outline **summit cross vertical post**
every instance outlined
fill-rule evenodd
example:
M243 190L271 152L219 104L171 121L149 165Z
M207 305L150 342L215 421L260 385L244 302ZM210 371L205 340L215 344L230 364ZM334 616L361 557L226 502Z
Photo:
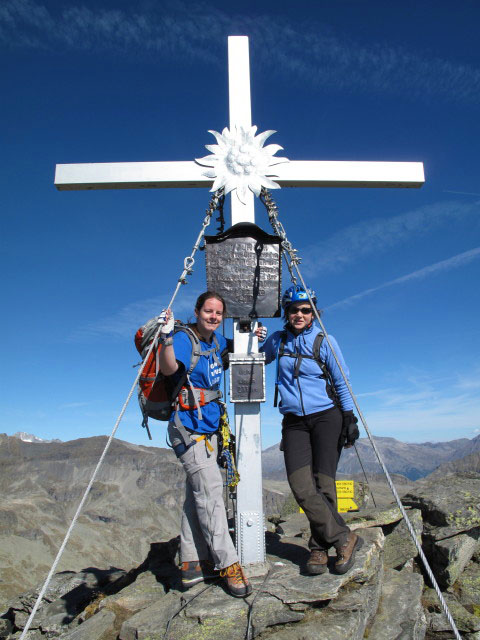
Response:
M213 179L206 175L205 167L194 161L170 162L133 162L62 164L56 166L55 185L58 190L80 190L146 188L175 188L212 187ZM262 501L260 413L260 403L236 403L235 421L237 436L238 465L241 476L237 499L237 545L241 561L245 564L261 563L265 561L263 508ZM271 173L280 187L372 187L419 188L424 182L423 164L418 162L301 161L291 161L276 165ZM236 126L248 129L251 125L250 80L247 36L233 36L228 38L229 48L229 94L230 130ZM234 193L231 199L233 224L240 222L254 222L254 195L248 190L240 201ZM254 353L258 351L257 341L252 332L241 333L239 320L234 320L234 353Z
M241 481L237 487L236 514L236 544L241 564L265 563L265 549L261 445L261 419L260 402L249 403L235 403L235 428L237 447L237 466ZM251 117L249 46L248 37L228 37L229 104L229 112L230 132L237 127L248 129L252 126ZM231 198L231 207L232 225L242 222L255 222L254 193L249 190L245 195L243 204L234 194ZM234 319L234 353L258 353L258 340L253 333L242 333L240 327L240 319Z

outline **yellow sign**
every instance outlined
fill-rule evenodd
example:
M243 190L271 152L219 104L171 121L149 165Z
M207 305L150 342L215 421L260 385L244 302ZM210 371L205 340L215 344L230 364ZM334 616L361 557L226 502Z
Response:
M351 511L358 511L358 507L354 501L350 498L338 498L338 511L339 513L343 513Z
M351 511L359 511L357 504L354 501L354 480L341 480L336 482L336 486L338 507L338 513L345 513ZM300 507L299 509L299 513L304 513Z
M336 482L337 498L354 498L354 480L340 480Z

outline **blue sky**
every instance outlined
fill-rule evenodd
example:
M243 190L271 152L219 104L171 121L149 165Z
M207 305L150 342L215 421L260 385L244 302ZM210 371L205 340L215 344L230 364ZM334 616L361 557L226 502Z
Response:
M284 156L298 160L424 161L427 182L422 189L283 189L274 193L288 236L303 258L302 273L317 293L328 331L338 339L351 370L351 382L373 434L414 442L477 436L480 428L479 300L480 250L479 104L480 94L479 4L475 1L298 1L293 5L274 2L163 2L77 1L3 0L0 9L0 135L3 302L0 431L10 434L20 430L64 440L110 432L136 374L133 335L137 327L166 304L198 232L210 194L202 189L58 192L53 185L55 163L190 160L206 155L204 145L215 142L208 132L228 126L227 35L250 36L253 124L278 131L269 141L284 146ZM205 282L203 254L199 255L190 284L183 288L173 311L186 321ZM268 372L268 402L262 407L264 448L279 441L279 419L272 405L272 371ZM148 445L134 398L116 435L123 439ZM165 446L165 427L155 424L153 445ZM266 215L257 202L257 223L268 230ZM279 326L278 321L267 321L270 331Z

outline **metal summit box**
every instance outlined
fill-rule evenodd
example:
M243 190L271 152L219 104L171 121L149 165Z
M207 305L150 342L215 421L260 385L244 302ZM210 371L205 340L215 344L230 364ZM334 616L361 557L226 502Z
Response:
M218 293L225 299L227 307L225 317L236 318L280 317L281 275L281 258L280 237L268 234L254 223L238 223L219 235L205 237L207 288Z
M265 402L265 353L239 354L229 353L230 375L230 400L232 403L239 402Z

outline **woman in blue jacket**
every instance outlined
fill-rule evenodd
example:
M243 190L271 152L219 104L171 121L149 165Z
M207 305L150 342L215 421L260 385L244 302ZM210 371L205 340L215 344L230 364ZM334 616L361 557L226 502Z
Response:
M333 546L337 553L335 568L337 573L346 573L354 563L356 550L362 545L363 540L349 529L337 511L335 476L342 446L351 446L359 435L350 394L329 345L314 322L314 312L305 289L296 285L287 289L282 299L286 327L268 338L261 349L265 354L267 363L277 361L277 387L281 400L279 407L282 416L282 441L288 480L294 496L310 522L311 534L309 543L310 553L306 568L309 574L323 574L327 569L328 549ZM337 343L333 337L328 338L347 376L348 371ZM314 356L320 343L319 357L322 367ZM312 301L316 305L316 299L311 292Z

